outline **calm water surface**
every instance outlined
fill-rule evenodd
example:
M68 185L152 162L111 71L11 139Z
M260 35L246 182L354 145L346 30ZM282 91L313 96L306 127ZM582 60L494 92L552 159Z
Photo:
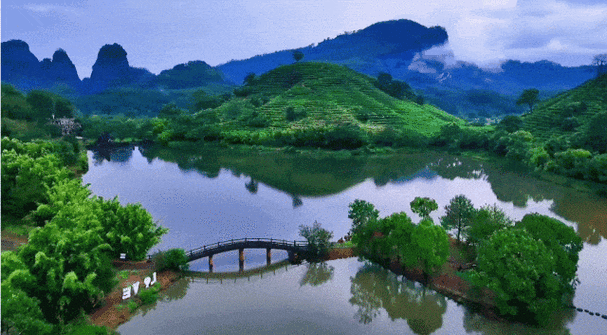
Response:
M189 154L161 148L124 148L107 153L89 152L90 170L83 178L95 195L111 198L117 195L122 203L140 202L161 225L171 230L156 248L162 250L178 247L188 249L233 238L262 237L298 239L298 226L318 221L338 238L350 230L351 222L347 217L348 204L359 198L375 204L382 217L403 210L415 221L420 220L408 207L415 196L432 197L440 207L432 216L436 222L444 213L444 207L454 195L465 194L477 207L496 203L516 221L528 213L536 212L554 217L572 226L586 242L580 256L578 275L581 280L573 302L577 306L607 315L607 263L605 259L607 252L607 200L541 181L485 163L432 153L367 158L344 155L340 158L268 153L249 153L217 148L199 148ZM119 328L121 334L280 333L323 333L348 334L357 333L454 334L469 333L492 334L567 334L607 334L607 321L584 313L570 312L558 317L551 329L538 330L515 324L492 322L430 290L426 290L375 266L352 259L327 262L324 266L290 265L270 269L266 274L247 274L243 277L197 278L181 282L167 299ZM238 269L236 251L214 256L216 271L230 272ZM265 265L265 251L246 250L246 269ZM205 259L191 263L192 270L207 271L208 267ZM285 252L273 251L273 262L286 258Z

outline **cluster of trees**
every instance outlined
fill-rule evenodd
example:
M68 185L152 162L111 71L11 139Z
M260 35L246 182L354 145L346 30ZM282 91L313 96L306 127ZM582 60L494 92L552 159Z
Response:
M380 72L374 84L376 87L394 98L403 100L404 99L414 101L419 104L423 104L424 102L423 96L415 94L410 86L405 82L399 80L395 80L390 74L384 72Z
M522 129L523 122L519 116L509 116L503 119L496 127L495 131L489 131L483 128L463 128L453 124L442 127L440 132L430 143L435 146L456 150L481 149L525 164L536 171L547 171L575 178L590 180L603 183L607 182L607 134L604 130L607 125L607 112L602 112L593 116L588 124L574 135L565 135L551 138L544 140L536 137L528 131Z
M357 245L362 254L374 260L397 259L406 267L420 267L424 272L426 279L440 269L447 260L449 253L449 242L447 232L440 226L434 225L428 214L438 207L433 199L417 197L411 204L412 210L422 216L422 220L416 226L405 212L396 213L383 218L379 218L379 213L372 204L362 200L355 200L349 207L349 217L352 221L352 227L351 231L353 243Z
M437 272L446 261L449 254L449 243L446 231L453 231L459 244L463 241L476 251L476 268L461 275L475 286L488 288L495 293L494 300L501 314L533 323L547 322L552 313L561 309L565 300L572 297L576 278L578 255L583 245L581 239L572 228L555 219L540 214L528 214L521 221L514 223L499 207L486 205L476 210L471 201L463 195L457 195L445 207L445 215L440 218L441 226L434 225L428 214L439 207L433 199L416 197L411 203L412 210L423 218L416 226L404 212L393 214L380 220L378 211L368 202L357 200L350 204L349 217L352 221L352 240L363 254L374 260L397 259L406 267L421 267L426 275Z
M36 138L46 138L48 139L61 136L61 129L49 123L52 118L70 118L74 116L75 112L75 108L71 102L65 98L47 91L37 90L32 90L26 95L22 93L9 84L2 83L1 88L1 106L2 132L3 136L9 136L25 140L30 140Z
M104 294L113 288L115 281L111 260L126 252L129 258L136 260L144 259L149 249L160 241L160 237L168 231L156 225L149 213L139 205L121 206L116 199L108 201L91 195L90 190L67 169L64 161L66 156L56 152L62 145L40 141L27 143L4 137L2 141L2 214L26 218L25 222L32 222L39 226L29 233L29 242L15 251L3 252L1 257L2 275L2 330L27 334L53 334L65 331L67 323L77 319L97 306Z

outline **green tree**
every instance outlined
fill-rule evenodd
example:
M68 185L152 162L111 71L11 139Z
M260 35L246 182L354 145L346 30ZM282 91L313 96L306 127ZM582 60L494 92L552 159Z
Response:
M500 121L496 127L497 130L501 129L509 133L512 133L518 131L523 125L523 121L521 117L519 116L511 115L507 115L509 116L506 116Z
M4 274L1 286L1 296L2 312L1 316L2 332L9 334L13 333L37 335L52 334L53 326L45 320L39 305L39 300L28 296L23 290L13 288L11 284L11 280L5 280ZM2 254L3 259L8 252Z
M607 72L607 53L603 54L599 54L594 56L593 60L592 65L596 67L597 71L597 77Z
M422 266L423 271L426 276L431 274L438 270L447 261L449 254L449 248L448 235L442 227L433 224L431 220L424 219L414 229L411 236L412 243L411 248L413 248L417 257L417 263Z
M522 229L507 229L495 232L478 250L478 267L467 277L474 285L488 288L495 293L494 299L500 312L505 315L517 316L529 320L528 314L538 323L549 322L551 313L559 309L562 296L559 279L555 276L556 265L554 257L543 243L534 239L531 234Z
M295 61L298 62L305 57L302 51L296 50L295 52L294 50L292 54Z
M559 277L559 279L565 289L572 289L576 277L577 265L579 258L579 253L583 247L582 239L576 234L575 230L558 220L547 216L535 213L525 215L521 221L516 224L516 227L525 229L533 238L542 242L554 256L555 260L556 273Z
M602 111L595 114L583 128L582 133L582 137L587 147L591 148L601 153L607 153L607 111Z
M254 72L250 72L245 76L244 81L245 85L251 86L249 85L251 85L255 82L256 78L256 74Z
M55 111L55 105L53 97L51 93L39 90L33 90L28 93L26 98L27 102L31 105L33 113L33 119L38 120L44 120L52 118Z
M108 292L114 285L111 264L105 252L111 247L101 239L101 229L87 229L81 226L70 229L62 229L56 224L51 222L42 228L37 228L30 233L29 242L18 250L17 255L20 262L2 257L2 271L8 273L11 284L15 289L22 290L29 296L40 301L40 307L46 321L53 324L69 322L79 316L82 311L88 312L99 302L103 292Z
M370 222L378 220L379 216L379 211L375 209L374 205L370 203L360 199L356 199L354 202L349 204L348 218L352 220L352 226L351 231L353 236L357 234L360 230L362 226L363 227Z
M441 217L441 224L446 230L457 229L457 242L460 243L460 235L467 236L467 228L471 225L476 212L472 204L471 200L463 195L456 195L445 208L446 213L445 216Z
M474 245L478 245L483 241L489 238L495 232L514 225L512 221L497 205L490 206L490 204L482 207L478 210L468 231L468 242Z
M539 90L535 89L527 89L526 88L516 102L517 105L525 104L529 106L529 112L533 112L533 107L539 100L538 95L539 97Z
M410 204L412 211L422 217L422 219L430 219L431 221L429 214L438 208L436 201L430 198L426 197L422 198L423 197L416 197Z
M182 249L169 249L169 250L161 252L161 254L157 254L153 256L153 258L156 264L156 269L159 271L167 270L182 271L186 271L189 269L188 258L184 250Z
M308 243L308 251L310 258L314 260L318 260L324 258L328 253L331 244L330 239L333 238L333 233L321 227L321 224L315 221L312 226L300 225L300 235L306 239Z

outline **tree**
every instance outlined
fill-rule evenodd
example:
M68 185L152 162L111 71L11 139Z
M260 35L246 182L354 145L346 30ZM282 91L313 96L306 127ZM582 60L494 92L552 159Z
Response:
M298 62L305 57L302 51L296 50L295 52L294 50L292 54L295 61Z
M607 131L604 130L607 129L607 111L602 111L595 114L583 128L581 134L584 141L587 146L601 153L607 153Z
M328 231L321 227L321 224L315 221L312 226L300 225L300 235L306 239L308 243L308 252L311 259L316 260L321 259L326 256L329 250L330 246L330 239L333 238L333 233Z
M522 229L507 229L495 232L478 250L478 264L476 269L467 277L475 286L486 287L495 293L494 299L500 312L505 315L518 316L523 319L540 323L549 322L551 313L559 309L561 305L562 294L559 281L555 274L556 265L554 257L543 243L534 239L531 234ZM527 316L532 315L531 320Z
M502 119L496 127L498 130L502 129L508 133L512 133L517 131L522 127L523 123L522 117L513 115L508 115Z
M423 219L430 219L429 215L433 211L439 208L435 200L427 197L422 198L417 196L410 204L412 212L419 214Z
M517 105L526 104L529 106L529 112L533 112L533 106L538 102L539 102L538 96L539 94L539 90L535 89L527 89L523 91L523 92L516 102Z
M581 238L576 234L574 229L570 227L558 220L547 216L535 213L525 215L521 221L516 224L516 227L524 229L535 239L542 242L545 245L555 258L556 273L560 277L559 279L565 290L571 289L574 283L577 269L577 265L579 258L578 254L582 250L583 246Z
M256 74L252 72L250 72L245 76L244 81L245 85L252 85L254 82L256 78Z
M446 214L440 219L443 227L447 230L456 229L457 231L457 242L459 243L461 234L467 235L466 230L471 225L476 212L472 204L471 200L463 195L456 195L445 208Z
M33 120L42 120L51 119L55 111L55 106L53 98L51 93L43 91L37 90L33 90L28 93L26 100L31 105L33 113Z
M487 205L478 210L468 231L468 242L474 245L477 245L491 236L495 232L511 226L513 225L512 220L506 216L506 214L496 205L491 206Z
M594 66L597 68L597 77L601 75L602 74L607 72L607 53L605 54L601 54L595 55L592 64Z
M360 199L356 199L354 202L349 204L348 218L352 220L352 226L351 231L353 236L357 234L363 226L367 224L372 221L377 221L379 217L379 211L375 209L374 205L370 203Z
M437 270L447 261L449 254L449 248L448 235L442 227L433 224L431 220L427 219L423 219L414 229L411 236L412 245L410 247L415 250L415 254L417 255L417 263L422 266L425 276L431 274Z

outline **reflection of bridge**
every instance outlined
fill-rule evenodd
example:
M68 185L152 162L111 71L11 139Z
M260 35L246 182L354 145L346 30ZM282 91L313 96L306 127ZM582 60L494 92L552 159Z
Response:
M242 239L234 239L200 247L186 252L189 261L193 261L205 257L209 257L209 271L213 272L213 255L234 250L239 250L239 267L240 271L244 271L244 249L266 249L266 255L267 265L271 264L271 249L287 250L290 261L294 260L298 254L308 251L308 243L305 241L290 241L278 239L266 238L244 238Z

